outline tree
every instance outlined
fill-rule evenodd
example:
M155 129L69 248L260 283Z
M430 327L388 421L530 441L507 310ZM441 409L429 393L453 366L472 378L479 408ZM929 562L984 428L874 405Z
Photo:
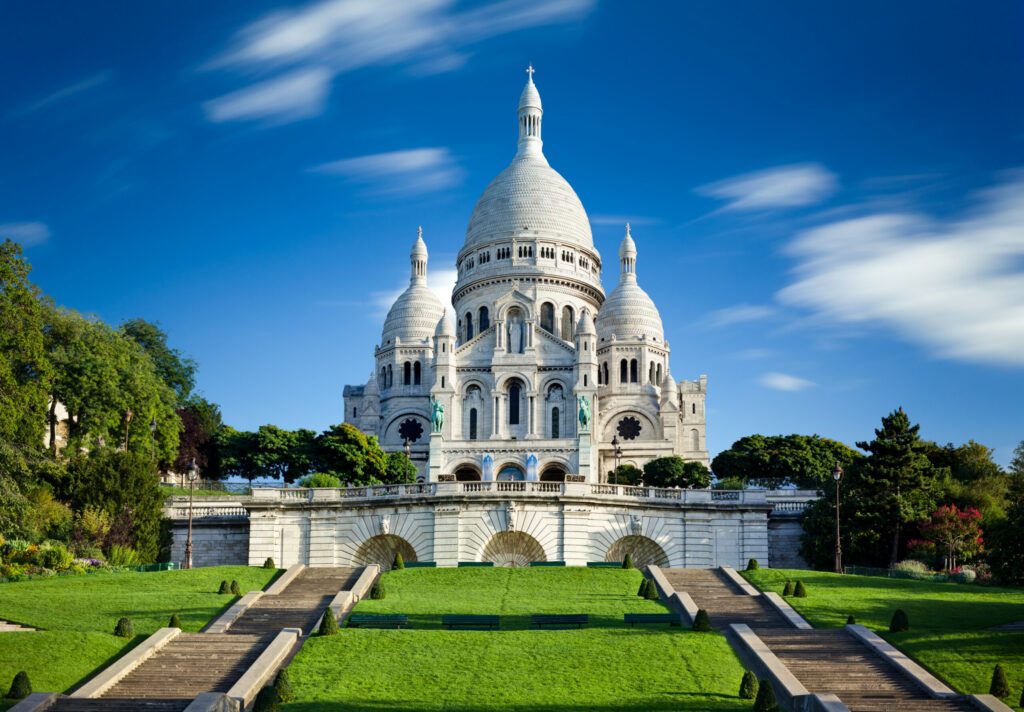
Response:
M380 483L386 477L387 467L387 457L375 437L366 435L350 424L344 423L332 426L315 438L313 449L313 466L316 471L334 474L346 485L364 485Z
M1006 498L1011 480L993 459L994 450L972 440L958 447L950 443L944 446L922 440L921 450L929 459L938 480L938 489L936 496L938 500L955 504L961 509L975 508L981 512L983 523L988 526L1005 518L1007 505Z
M1024 528L1024 440L1016 448L1009 469L1010 483L1007 496L1008 506L1005 520L999 522L989 530L988 541L988 560L992 568L994 576L1002 583L1013 585L1024 585L1024 539L1020 536Z
M185 472L193 458L205 479L219 479L221 474L219 456L215 437L223 426L219 406L198 396L192 396L184 407L177 410L182 426L177 456L174 461L172 469L177 472Z
M0 440L21 449L37 450L42 447L52 372L45 350L45 310L39 291L29 280L30 266L18 244L8 239L0 243Z
M628 463L619 465L615 470L608 472L608 482L610 483L634 486L641 485L643 478L643 471L634 465Z
M961 512L955 505L942 505L932 513L930 523L924 527L924 532L944 553L946 571L956 568L958 559L976 554L981 549L982 539L982 530L980 526L981 515L977 509L971 508Z
M840 463L844 468L860 457L858 453L840 442L816 435L807 436L795 434L783 436L767 436L756 434L738 439L730 448L719 453L712 462L712 470L718 479L740 480L757 486L770 487L796 486L801 488L816 489L829 482L836 462Z
M685 461L679 456L669 456L652 460L644 465L644 484L651 487L704 488L710 486L710 473L702 463L694 461Z
M158 375L177 395L178 407L183 406L187 401L195 385L195 375L197 368L195 361L167 345L167 334L156 324L138 318L127 321L121 325L121 332L136 343L149 355Z
M238 431L229 426L223 426L214 437L217 455L219 473L225 477L238 477L251 481L262 474L257 461L258 446L256 433L245 431Z
M385 482L389 484L415 483L416 479L417 470L415 465L407 455L403 452L392 452L387 455L386 475Z
M313 454L314 432L309 430L288 431L273 425L264 425L259 427L256 436L256 450L254 454L254 462L263 477L282 479L287 483L292 483L310 472Z

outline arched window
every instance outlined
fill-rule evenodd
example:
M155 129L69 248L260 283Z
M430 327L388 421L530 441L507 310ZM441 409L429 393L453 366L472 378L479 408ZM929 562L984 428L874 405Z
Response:
M387 368L382 366L381 371L379 382L379 388L386 388L388 384L387 381Z
M544 302L541 307L541 321L540 325L542 329L550 333L554 333L554 305L549 302Z
M478 328L481 333L489 328L489 309L485 306L481 306L479 309Z
M414 385L421 385L421 363L417 360L414 364L414 377L413 381Z
M357 408L354 407L353 410L352 416L353 418L357 418Z
M572 307L567 305L562 309L561 338L566 341L572 341L574 338L575 328L574 311Z
M598 385L600 385L603 383L602 370L602 365L599 365L598 372Z
M478 416L476 408L471 408L469 414L469 439L474 440L478 439Z
M691 404L692 414L696 414L696 406L695 402Z
M603 366L603 370L604 384L606 385L610 385L609 372L608 363L604 362Z
M520 422L520 409L521 387L518 381L514 381L509 385L508 392L508 423L511 425L518 425Z
M554 440L560 438L560 410L558 407L554 407L551 412L551 436Z
M630 363L630 383L638 383L638 363L636 359L632 359Z
M656 368L656 384L660 386L662 382L662 365L659 363Z
M386 385L390 388L393 384L393 372L392 365L389 364L387 367L387 381Z
M692 429L690 435L691 433L691 451L700 451L700 442L699 431L696 429Z
M465 316L466 332L466 340L468 341L472 339L474 334L473 329L473 320L472 313L467 312Z
M626 359L622 359L620 362L620 383L628 383L628 363Z
M655 365L653 361L649 365L649 383L653 384L655 381Z
M411 377L412 370L412 366L410 361L405 361L403 369L403 385L410 385L412 376Z
M588 385L588 375L586 374L584 374L583 378L584 384L583 382L584 387L587 387Z

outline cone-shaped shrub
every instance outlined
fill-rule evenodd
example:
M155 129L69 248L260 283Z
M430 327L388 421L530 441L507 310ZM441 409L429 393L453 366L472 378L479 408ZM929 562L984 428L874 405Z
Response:
M230 586L230 594L237 596L243 595L241 593L240 586L237 580L232 580Z
M229 584L227 580L222 580L218 592L220 594L226 594L230 593L230 588Z
M374 583L370 592L370 598L373 600L383 600L386 596L386 588L383 583L383 582L379 581Z
M761 680L759 685L756 699L753 708L754 712L778 712L779 708L776 699L773 687L769 681L765 680Z
M168 623L168 627L177 628L181 629L181 622L179 616L176 614L172 614Z
M282 703L286 703L292 701L294 697L294 692L291 685L287 667L279 672L276 680L274 686L278 693L278 698Z
M894 613L890 623L890 632L905 632L909 630L909 620L906 612L902 609L897 609Z
M846 623L847 625L851 625L856 624L856 620L854 616L851 614L849 614Z
M782 595L786 597L793 595L794 591L794 585L791 580L787 580L784 586L783 593Z
M26 671L20 671L14 677L7 695L8 699L23 699L32 693L32 687L28 675Z
M265 561L263 565L263 569L275 569L276 567L273 557L268 557Z
M1001 698L1009 697L1011 692L1005 672L1000 664L996 664L993 673L989 693L994 696Z
M622 569L634 569L635 567L631 554L627 553L624 558L622 564Z
M755 699L757 695L759 684L756 675L750 670L744 672L739 691L739 697L742 699Z
M120 617L116 624L114 633L116 637L126 638L130 638L134 637L134 632L132 620L126 617Z
M329 636L337 634L339 631L338 623L332 609L328 607L325 612L318 631L320 636Z
M759 569L759 561L755 558L751 558L748 562L746 570L751 571Z
M396 552L393 562L392 569L404 569L405 567L404 560L400 552Z
M793 593L794 597L803 598L807 597L807 592L804 583L800 580L798 580L795 585Z
M648 600L660 600L659 592L657 587L653 580L648 579L648 583L644 598Z
M699 609L694 619L693 626L693 630L699 632L709 632L713 630L707 611L704 609Z
M277 712L280 708L280 700L278 690L273 686L269 686L261 689L256 698L252 707L253 712Z
M641 581L637 594L640 598L646 598L646 594L650 581L644 577Z

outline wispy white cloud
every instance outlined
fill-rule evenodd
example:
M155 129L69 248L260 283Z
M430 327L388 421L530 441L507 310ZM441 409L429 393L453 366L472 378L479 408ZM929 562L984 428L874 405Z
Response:
M356 184L364 186L371 195L407 195L427 193L452 187L462 179L463 172L446 147L432 147L395 151L342 159L310 168L312 172L341 176Z
M247 87L205 103L204 107L209 120L216 122L234 121L240 119L254 120L259 119L271 124L288 122L317 115L323 111L333 73L321 67L311 67L297 70Z
M590 216L590 222L594 225L614 225L623 226L629 222L633 227L637 226L652 225L660 223L659 219L651 217L607 214L596 214Z
M13 111L12 116L25 116L67 101L75 97L98 88L111 82L113 78L113 71L107 70L92 75L82 80L62 88L29 104L23 106Z
M29 247L44 243L50 238L50 232L48 226L40 222L20 222L14 223L0 224L0 240L9 238L25 247Z
M770 372L762 375L758 380L759 384L768 389L791 392L795 392L804 390L815 385L812 381L792 375L779 372Z
M504 0L480 8L458 11L453 0L405 0L401 2L381 2L377 0L321 0L303 7L273 12L240 29L224 52L206 64L205 69L234 69L252 76L314 67L331 77L368 66L401 66L416 74L442 73L460 68L467 60L466 48L490 38L530 27L573 22L586 16L596 0ZM281 95L274 103L279 110L278 123L304 118L322 112L322 105L304 101L301 95L295 97L298 107L290 107ZM245 104L237 104L227 119L208 113L212 120L266 120L266 103L256 102L248 112Z
M428 270L427 285L448 311L450 317L455 318L451 303L452 292L458 277L458 272L454 269L434 269ZM405 290L408 286L407 282L387 292L376 292L371 295L372 301L375 307L374 311L369 314L372 318L379 319L385 316L395 301Z
M709 327L720 328L742 323L765 320L776 315L778 311L774 306L762 305L739 304L734 306L718 309L710 313L705 322Z
M697 194L728 201L721 211L746 211L805 206L815 204L825 199L834 192L838 184L836 176L821 165L814 163L781 166L737 176L698 187Z
M967 361L1024 367L1024 228L1024 170L1005 174L998 184L978 194L975 208L966 215L939 220L914 212L883 212L829 223L800 233L787 248L798 261L794 281L776 295L785 304L810 310L819 321L834 324L887 327L905 339L920 344L938 356Z

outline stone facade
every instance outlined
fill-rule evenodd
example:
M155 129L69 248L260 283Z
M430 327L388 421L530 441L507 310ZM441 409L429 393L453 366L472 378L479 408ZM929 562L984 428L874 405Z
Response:
M193 524L193 567L233 565L248 565L250 553L249 522L247 518L227 518L214 517L194 519ZM174 519L172 527L171 561L181 565L185 560L185 549L187 537L187 519Z

